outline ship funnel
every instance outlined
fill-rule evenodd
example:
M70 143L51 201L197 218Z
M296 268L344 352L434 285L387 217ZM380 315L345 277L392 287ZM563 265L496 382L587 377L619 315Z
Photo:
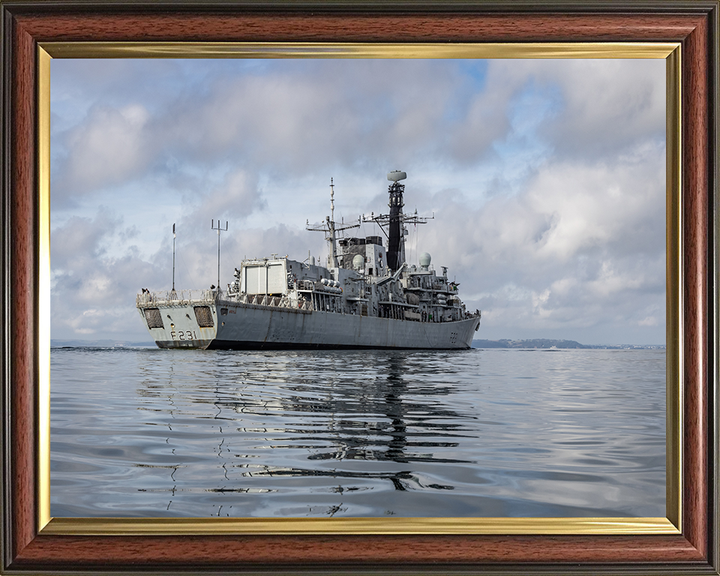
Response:
M389 181L398 182L398 181L403 180L407 178L407 176L406 172L395 170L393 170L387 174L387 178Z

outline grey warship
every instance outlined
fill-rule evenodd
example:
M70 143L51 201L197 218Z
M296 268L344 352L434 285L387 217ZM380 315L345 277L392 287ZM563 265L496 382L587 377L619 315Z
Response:
M355 224L334 222L334 187L331 180L331 214L320 224L307 226L307 230L324 232L328 243L327 266L316 265L313 258L301 261L278 257L243 259L227 289L189 290L154 292L144 290L136 296L137 309L158 347L196 349L361 348L426 349L468 349L480 323L481 311L468 312L458 295L458 284L448 279L446 266L437 275L426 252L419 257L419 265L408 265L405 259L406 224L425 224L429 218L403 214L405 171L388 172L389 214L359 218ZM345 235L345 231L360 226L360 222L376 222L386 237L386 247L381 236L353 237Z

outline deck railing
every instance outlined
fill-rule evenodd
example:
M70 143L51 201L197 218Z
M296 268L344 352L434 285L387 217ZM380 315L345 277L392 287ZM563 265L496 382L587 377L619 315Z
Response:
M305 301L297 302L286 297L282 297L259 294L242 294L238 297L237 301L243 304L294 309L311 310L313 309L309 301Z
M136 305L145 307L150 306L186 305L191 303L206 304L213 304L222 293L215 290L203 289L201 290L160 291L154 292L148 291L144 291L136 295Z

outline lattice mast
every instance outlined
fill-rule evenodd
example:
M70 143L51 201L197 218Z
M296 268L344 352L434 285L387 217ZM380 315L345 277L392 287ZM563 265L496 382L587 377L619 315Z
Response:
M392 183L388 188L390 213L385 215L373 215L369 218L363 217L364 222L372 221L379 225L388 239L387 262L390 269L394 271L399 270L406 261L405 256L405 239L406 231L405 224L423 224L434 217L422 217L417 215L417 210L413 216L407 216L403 213L404 199L403 201L404 185L399 182L407 178L407 173L395 170L388 173L387 177Z
M331 176L331 215L326 217L326 221L320 224L309 225L309 221L306 221L306 229L309 231L320 231L325 233L326 240L329 244L327 268L338 268L339 264L337 258L337 233L344 230L359 227L360 223L350 224L346 224L342 222L339 224L334 221L334 186L333 179Z

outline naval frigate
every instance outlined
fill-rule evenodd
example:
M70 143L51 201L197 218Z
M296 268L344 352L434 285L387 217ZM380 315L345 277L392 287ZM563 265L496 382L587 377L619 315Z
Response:
M429 218L403 214L405 171L388 172L389 214L361 216L355 224L334 221L334 186L331 179L331 214L320 224L307 226L308 231L324 231L328 246L327 266L316 265L313 257L303 261L280 257L244 259L234 273L234 279L224 291L219 287L205 290L174 290L157 293L144 289L136 297L137 310L159 348L218 349L352 348L468 349L480 323L481 311L469 312L458 295L458 284L448 279L446 266L437 274L427 253L420 255L417 265L408 265L405 258L405 238L408 233L407 224L426 224ZM381 236L352 237L344 231L359 227L362 222L375 222L385 235L385 245Z

